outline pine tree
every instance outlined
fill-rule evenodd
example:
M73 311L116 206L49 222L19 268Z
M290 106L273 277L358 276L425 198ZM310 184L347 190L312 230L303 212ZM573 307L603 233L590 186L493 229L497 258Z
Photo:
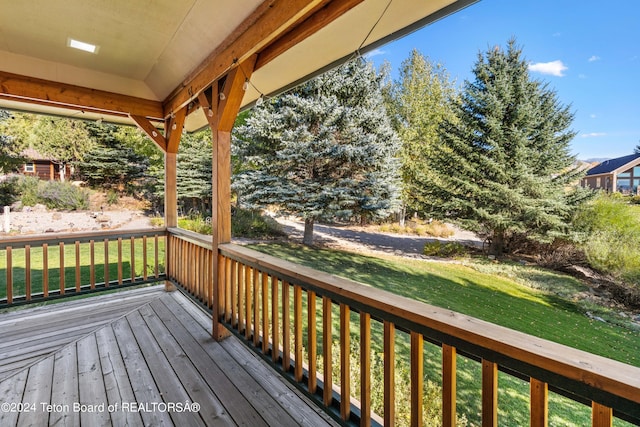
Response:
M211 200L212 182L212 157L211 134L209 130L183 135L181 142L177 160L177 183L178 199L186 210L193 210L199 212L203 212L207 210L210 205Z
M414 48L409 58L401 64L399 79L391 85L388 102L394 125L402 141L402 148L400 154L402 164L401 168L403 187L402 198L407 211L423 214L428 203L429 194L428 189L438 177L431 170L428 160L438 149L440 124L446 116L451 121L455 120L452 113L450 101L457 96L457 92L444 67L440 64L434 64Z
M285 212L305 219L304 244L312 244L314 222L318 220L355 219L366 220L389 215L397 207L398 193L398 163L395 156L399 148L399 139L390 125L380 89L382 76L378 75L371 65L358 59L305 83L291 92L257 108L235 132L236 155L244 161L246 170L234 177L234 189L242 195L241 200L252 209L275 205Z
M6 110L0 110L0 174L12 172L17 167L25 160L16 153L15 140L9 133L6 123L10 121L12 116Z
M93 187L100 187L120 192L133 193L139 186L140 180L144 179L146 170L148 166L148 160L137 153L118 138L118 129L115 125L98 124L88 124L87 128L91 136L96 142L95 147L85 154L85 160L77 163L80 177Z
M475 81L465 83L461 100L454 102L455 120L445 119L441 128L441 150L432 158L431 167L438 172L439 180L431 190L430 208L434 215L458 223L463 227L480 233L490 239L490 253L499 254L506 250L509 237L519 234L541 241L548 241L567 232L570 218L577 204L588 196L574 187L581 175L569 150L569 144L575 134L570 128L573 118L569 108L560 103L555 92L547 84L530 78L527 63L514 40L510 40L506 51L496 48L480 54L473 70Z

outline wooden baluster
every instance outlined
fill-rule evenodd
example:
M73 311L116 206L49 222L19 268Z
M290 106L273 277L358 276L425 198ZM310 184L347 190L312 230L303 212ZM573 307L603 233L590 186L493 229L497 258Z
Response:
M323 364L323 379L324 383L323 394L323 401L325 406L331 406L333 400L332 381L332 327L331 314L332 307L330 298L323 296Z
M42 246L43 254L43 274L42 278L43 282L42 286L43 288L43 297L47 298L49 295L49 279L48 256L48 244L44 243Z
M5 250L6 262L6 292L7 304L13 304L13 280L12 257L12 246L7 246Z
M301 382L303 378L303 338L302 309L302 287L297 285L294 288L294 355L295 359L294 378L297 382Z
M237 287L238 275L236 272L237 267L237 263L235 260L231 260L230 273L231 282L230 283L230 319L231 327L235 328L237 325L237 305L238 301L237 294Z
M367 427L371 426L371 360L370 356L371 352L371 339L370 314L361 311L360 316L360 378L361 384L360 395L361 413L360 426Z
M109 239L105 237L104 242L104 272L103 276L105 287L109 287Z
M154 235L154 275L156 279L159 277L159 240L158 235Z
M251 325L252 303L252 270L250 266L246 265L244 274L245 280L245 329L244 327L245 338L248 342L251 336Z
M130 263L131 267L131 283L134 283L136 278L135 257L135 238L132 236L130 239L130 251L131 259Z
M31 280L32 282L31 275L31 258L30 249L31 249L30 245L26 245L24 249L25 251L25 286L26 300L29 301L31 300L32 287Z
M65 260L64 246L65 248L64 242L59 242L59 279L60 285L59 289L60 295L65 295L65 263L64 258Z
M341 418L344 420L348 420L350 416L350 309L348 305L341 303L340 306L340 361L341 365L340 376L341 387L340 400L340 406Z
M92 290L95 289L96 282L95 275L95 247L94 240L90 240L90 287Z
M316 317L316 293L312 291L308 291L307 295L308 315L308 373L309 377L308 382L308 389L311 394L315 394L317 389L317 340Z
M225 258L225 279L224 284L225 300L224 315L226 323L231 323L233 306L232 303L232 290L233 286L232 284L233 280L232 267L232 260L229 258Z
M253 332L252 330L253 338L253 343L254 347L257 347L259 342L259 326L260 322L259 313L260 308L259 303L259 287L258 289L259 271L255 268L253 268L252 290L253 292Z
M122 243L122 238L119 237L117 240L118 258L117 264L118 278L118 284L121 285L123 284L123 264Z
M548 384L534 378L530 378L530 427L546 427L548 424Z
M457 386L456 373L457 369L456 364L456 357L457 351L455 347L444 344L442 346L442 386L443 408L443 426L448 427L456 427L456 392Z
M411 416L411 427L421 427L423 422L422 418L423 396L423 386L424 376L423 372L424 368L424 340L422 334L417 332L412 331L411 334Z
M282 344L283 348L282 367L285 372L289 372L291 364L290 351L291 328L290 325L290 296L289 283L283 280L282 285L282 329L283 333Z
M393 323L384 320L384 345L383 343L384 360L384 426L391 426L395 425L395 327Z
M482 427L493 427L497 426L498 386L498 371L496 363L483 359L482 362Z
M143 237L143 280L147 280L148 279L147 268L148 261L147 254L147 237L145 234Z
M613 417L612 408L603 405L596 402L592 402L592 427L611 427L613 424Z
M262 348L263 354L268 354L269 332L269 327L268 304L268 281L269 277L266 272L261 272L262 280L262 290L261 294L262 302Z
M75 244L75 262L76 260L75 267L75 291L80 293L81 289L81 272L80 249L80 243L79 241L75 241L74 246Z
M226 263L224 255L218 253L217 249L213 251L213 260L216 264L217 270L215 274L218 277L213 277L214 282L213 284L213 291L215 294L215 298L213 302L213 311L212 315L213 319L213 327L212 325L214 339L218 340L223 337L223 329L221 325L224 319L225 305L225 267Z
M242 333L244 325L244 312L245 314L244 306L245 288L244 267L242 263L238 262L237 267L237 272L238 280L237 278L238 285L237 298L237 302L238 306L237 311L238 320L237 327L238 332Z
M279 280L276 276L271 276L272 293L271 302L271 312L272 330L272 361L277 364L279 357L279 330L280 332L279 323L278 300L279 288Z

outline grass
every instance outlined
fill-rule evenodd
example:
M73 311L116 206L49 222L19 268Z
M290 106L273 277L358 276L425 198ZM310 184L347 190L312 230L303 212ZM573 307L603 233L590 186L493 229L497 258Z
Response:
M358 254L286 244L252 245L257 250L320 270L345 277L430 304L453 310L513 329L636 366L640 366L640 341L636 330L594 320L586 316L583 307L571 298L586 288L580 282L570 277L527 266L467 262L469 265L431 262L393 257L376 258ZM501 425L528 425L528 383L501 373L499 397L500 406L499 415ZM459 412L463 413L472 425L479 423L480 403L480 364L458 356L458 400ZM577 426L590 424L590 408L550 393L550 425ZM440 381L440 350L438 346L425 345L425 377L433 381ZM399 333L397 348L399 357L407 357L409 345L406 337ZM380 337L382 333L374 328L371 336ZM352 337L358 335L357 329L352 329ZM617 419L614 425L627 425ZM561 295L549 292L558 288Z

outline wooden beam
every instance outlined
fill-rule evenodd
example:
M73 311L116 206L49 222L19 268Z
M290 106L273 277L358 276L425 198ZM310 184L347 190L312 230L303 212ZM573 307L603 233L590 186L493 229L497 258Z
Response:
M243 61L260 51L290 29L292 25L313 11L322 4L324 0L270 0L263 3L216 49L196 68L193 74L189 77L167 97L163 103L165 115L178 110L186 105L202 91L227 72L235 63Z
M139 129L143 131L163 152L167 152L167 142L165 138L155 126L145 117L134 115L130 115L131 119L135 122Z
M364 0L345 0L343 1L331 1L324 5L316 12L302 21L302 22L290 31L286 33L275 42L270 45L260 52L258 61L256 65L256 70L262 67L289 49L315 33L359 4Z
M0 71L0 98L61 108L66 108L81 111L98 113L106 115L126 117L132 115L140 116L155 120L164 120L162 105L159 101L146 99L57 82L14 74Z

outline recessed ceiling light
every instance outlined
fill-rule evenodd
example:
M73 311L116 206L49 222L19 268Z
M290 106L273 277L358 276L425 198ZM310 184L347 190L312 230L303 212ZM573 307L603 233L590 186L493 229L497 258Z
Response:
M88 43L76 40L72 38L68 38L67 46L73 48L77 49L91 53L97 53L98 49L98 46Z

